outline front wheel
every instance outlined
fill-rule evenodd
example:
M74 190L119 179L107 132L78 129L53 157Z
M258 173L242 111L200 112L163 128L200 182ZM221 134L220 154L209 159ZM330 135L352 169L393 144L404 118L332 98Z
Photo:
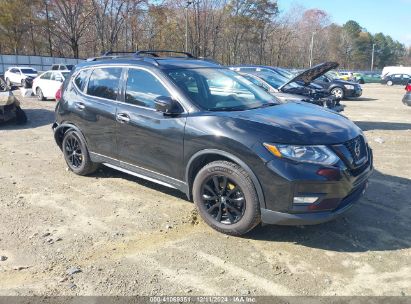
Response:
M62 148L65 160L70 170L79 175L86 175L94 172L98 168L98 164L92 162L90 158L86 144L81 134L74 130L68 130L64 135L62 144Z
M393 81L389 80L388 82L387 80L387 85L390 86L392 86L393 85Z
M208 164L201 169L196 176L193 185L193 196L195 204L201 216L206 223L213 228L218 231L226 234L238 236L246 233L253 229L261 220L261 214L260 207L256 191L253 183L250 177L246 171L238 165L227 161L215 161Z
M344 92L342 88L336 87L338 88L335 88L331 90L331 94L335 96L336 98L341 100L342 99L344 98Z

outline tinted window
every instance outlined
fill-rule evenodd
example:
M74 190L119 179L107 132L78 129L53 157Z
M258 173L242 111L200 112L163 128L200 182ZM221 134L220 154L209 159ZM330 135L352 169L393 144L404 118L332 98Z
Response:
M66 66L62 66L61 69L64 70L72 70L74 66L75 65L64 65Z
M20 73L20 71L19 70L14 68L14 69L11 70L12 73Z
M59 68L59 66L57 65L53 65L52 68L52 70L58 70Z
M146 107L151 108L155 108L154 100L159 96L164 96L171 97L171 96L165 87L161 84L159 80L150 73L143 70L133 69L129 69L128 74L127 84L126 91L126 102L128 103Z
M276 98L266 93L266 92L235 72L225 69L205 68L199 69L188 69L168 70L167 73L175 83L178 86L197 104L202 108L212 111L228 111L243 110L273 105L280 103L276 99ZM198 92L194 92L188 85L194 82L197 84Z
M94 69L90 77L88 84L87 94L98 97L114 100L116 100L118 94L119 86L119 81L121 76L122 68L98 68Z
M33 69L21 69L22 73L27 73L32 74L37 73L37 71Z
M76 77L74 81L77 87L81 90L83 90L84 85L86 81L88 73L88 70L83 70L79 72L79 73Z
M46 80L50 80L52 75L52 74L51 72L47 72L43 74L40 78Z

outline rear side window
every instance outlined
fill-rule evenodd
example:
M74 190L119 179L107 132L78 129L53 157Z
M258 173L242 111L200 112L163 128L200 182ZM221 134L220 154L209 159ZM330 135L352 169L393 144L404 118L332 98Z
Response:
M122 71L122 68L98 68L94 69L90 77L88 84L87 94L93 96L112 100L116 100L118 95L119 87L119 83Z
M155 108L154 99L160 96L164 96L171 97L170 93L167 90L160 82L158 79L148 72L143 70L133 69L129 69L128 74L127 84L126 91L126 102L132 104L146 107L151 108Z
M46 80L50 80L52 75L52 74L51 72L47 72L43 74L40 78Z
M52 68L52 70L58 70L59 66L57 65L53 65Z
M84 83L86 82L88 73L88 70L83 70L81 71L80 71L76 77L75 76L74 82L79 90L83 91Z

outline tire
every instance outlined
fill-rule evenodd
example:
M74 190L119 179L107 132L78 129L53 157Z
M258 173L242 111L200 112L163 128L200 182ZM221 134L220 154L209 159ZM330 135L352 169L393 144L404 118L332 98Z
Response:
M96 171L98 167L98 164L91 161L87 147L85 141L80 133L76 131L71 129L66 132L63 139L62 144L62 149L65 160L68 166L71 171L78 175L87 175L92 173Z
M20 107L21 106L17 106L16 109L16 123L20 125L27 123L27 117L25 113Z
M45 100L45 98L43 94L41 89L38 87L36 89L36 93L38 100L43 101Z
M393 86L393 83L391 80L387 81L386 85L387 84L389 86Z
M342 100L344 97L344 90L342 88L338 87L334 88L333 88L330 93L336 97L338 99Z
M246 171L238 165L227 161L214 161L203 167L196 175L193 185L193 196L194 202L201 216L206 223L214 229L223 233L235 236L243 235L251 230L261 222L261 211L256 191L253 183L250 177Z

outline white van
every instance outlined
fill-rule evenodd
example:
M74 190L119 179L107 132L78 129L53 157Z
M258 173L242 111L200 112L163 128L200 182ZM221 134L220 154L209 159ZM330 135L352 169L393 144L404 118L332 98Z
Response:
M381 74L381 78L382 78L387 75L396 74L406 74L411 75L411 67L397 66L387 66L389 67L384 67L382 72Z

